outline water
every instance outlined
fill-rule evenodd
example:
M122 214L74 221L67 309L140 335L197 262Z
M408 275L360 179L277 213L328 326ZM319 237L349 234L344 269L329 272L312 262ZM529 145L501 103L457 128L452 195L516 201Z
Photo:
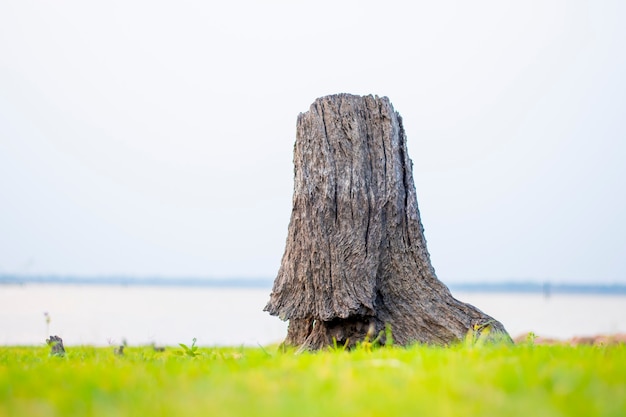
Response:
M560 339L567 339L575 336L622 333L626 333L626 295L568 294L558 294L547 297L539 293L454 293L456 298L474 305L503 323L510 334L514 337L531 331L538 335Z
M0 345L41 345L49 334L61 335L66 345L90 344L102 346L127 342L132 345L143 344L173 345L188 343L195 337L200 345L264 345L281 341L286 334L287 324L261 311L269 296L269 289L236 289L207 287L59 285L28 284L0 286ZM470 293L456 292L454 297L472 304L501 321L513 337L531 331L539 335L564 339L577 335L626 332L626 295L578 295L558 294L547 298L540 294L508 293ZM45 312L50 316L50 323L46 325Z
M43 342L47 333L60 335L67 345L88 344L98 345L119 344L125 340L130 344L151 344L176 345L180 343L190 344L194 336L201 345L262 345L282 340L286 332L286 324L262 311L270 291L263 289L235 289L202 287L138 286L105 286L35 285L0 286L0 344L39 344ZM51 319L48 333L44 313L48 313Z

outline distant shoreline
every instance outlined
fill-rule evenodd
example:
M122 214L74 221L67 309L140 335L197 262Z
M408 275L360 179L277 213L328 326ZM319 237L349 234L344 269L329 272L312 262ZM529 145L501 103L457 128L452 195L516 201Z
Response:
M271 288L274 280L266 279L247 279L239 278L225 279L197 278L187 278L183 277L177 278L132 277L115 276L108 277L54 276L29 276L7 275L0 275L0 285L11 284L15 285L34 284L71 285L108 285L131 286L168 286L191 287L242 288Z
M174 278L107 276L95 277L65 276L52 276L10 275L0 275L0 285L48 284L53 285L107 285L130 286L155 286L188 287L236 288L247 289L272 289L273 279L265 278L250 279L242 278L219 279L211 278L188 278L182 277ZM558 283L514 282L510 281L498 283L475 282L461 283L445 283L454 292L512 293L528 293L541 294L548 296L555 294L583 294L606 295L626 295L626 285L620 284Z

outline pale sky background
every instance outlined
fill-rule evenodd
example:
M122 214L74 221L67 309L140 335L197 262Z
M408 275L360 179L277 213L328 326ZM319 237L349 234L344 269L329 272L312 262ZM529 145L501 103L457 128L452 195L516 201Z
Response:
M297 115L322 95L342 92L388 96L404 120L420 208L433 264L443 282L491 281L626 282L626 1L409 1L405 2L191 1L47 1L3 0L0 4L0 274L26 274L224 277L275 277L282 256L291 209L293 176L292 155Z

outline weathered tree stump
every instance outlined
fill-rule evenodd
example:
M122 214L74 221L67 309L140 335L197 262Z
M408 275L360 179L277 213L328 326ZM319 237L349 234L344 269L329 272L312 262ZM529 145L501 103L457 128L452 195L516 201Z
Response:
M395 343L406 344L414 342L448 344L464 338L469 330L490 329L491 335L499 334L510 340L502 324L470 305L456 300L445 285L438 280L431 264L418 209L415 187L401 118L386 97L340 94L318 98L307 112L299 115L294 153L295 172L293 206L284 256L265 311L290 322L285 344L317 349L336 343L351 345L390 326Z

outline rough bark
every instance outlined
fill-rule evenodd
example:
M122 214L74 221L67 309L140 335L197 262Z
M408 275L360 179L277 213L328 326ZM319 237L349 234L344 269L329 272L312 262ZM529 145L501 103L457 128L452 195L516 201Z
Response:
M307 112L299 115L294 153L295 176L292 213L284 255L265 311L290 322L285 344L317 349L335 343L351 345L373 333L377 334L389 324L395 343L406 344L414 342L448 344L463 338L470 329L490 328L493 334L508 336L502 324L470 305L456 300L445 285L437 279L427 248L418 208L415 188L402 120L386 97L341 94L318 98Z

